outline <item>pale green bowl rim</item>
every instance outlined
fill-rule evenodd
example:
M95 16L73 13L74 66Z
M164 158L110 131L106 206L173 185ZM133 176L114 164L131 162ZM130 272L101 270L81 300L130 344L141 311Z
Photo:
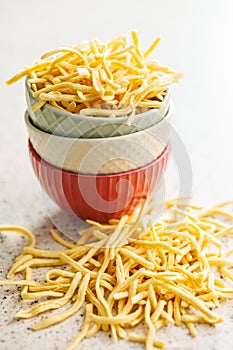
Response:
M66 116L77 121L77 119L84 120L88 121L89 120L93 122L96 122L96 124L100 124L104 123L105 124L109 124L117 122L117 123L122 124L127 123L127 121L129 117L128 116L124 117L114 117L116 118L108 117L99 117L87 116L83 116L79 114L73 114L73 113L61 110L47 103L46 104L46 108L50 109L55 113ZM134 117L134 121L138 119L145 118L147 113L148 114L152 111L161 110L157 108L154 108L140 114L136 114ZM33 93L28 83L27 84L27 79L26 77L25 84L26 88L30 95L34 100L38 102L40 100L37 98L33 98ZM164 101L166 105L166 107L169 102L170 96L169 88L168 91ZM164 116L159 120L158 120L154 125L161 121L164 117ZM43 109L44 105L43 107L40 109Z

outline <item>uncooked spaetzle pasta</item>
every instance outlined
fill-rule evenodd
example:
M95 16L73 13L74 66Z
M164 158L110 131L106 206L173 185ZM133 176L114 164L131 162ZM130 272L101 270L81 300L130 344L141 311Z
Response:
M156 338L156 331L168 323L178 326L184 324L188 329L191 336L196 336L195 323L216 324L223 321L223 317L212 311L219 306L219 301L233 297L233 289L227 283L233 281L233 274L230 269L233 265L232 250L228 250L222 239L233 232L232 224L220 221L221 217L232 221L232 214L225 209L231 202L224 203L206 210L198 206L191 205L187 208L177 199L166 202L166 207L171 215L162 217L158 222L145 225L143 217L150 214L144 207L134 220L126 216L119 220L110 220L112 224L104 225L89 220L90 227L82 231L82 242L71 243L59 235L55 230L51 231L52 236L63 248L56 251L36 249L34 236L26 230L16 227L0 227L0 231L15 231L26 235L30 243L15 261L7 280L0 281L0 285L14 285L22 286L21 296L24 300L39 299L46 296L50 299L41 302L29 309L17 312L15 318L24 319L37 317L48 311L59 310L54 314L49 315L41 321L36 321L33 330L43 329L59 323L78 312L82 306L86 305L85 318L82 328L66 349L72 350L85 338L92 336L101 330L111 332L114 342L119 338L125 338L130 341L144 343L147 350L165 346L164 342ZM33 281L32 270L39 267L51 268L45 273L44 282ZM147 334L136 334L131 330L144 321L147 327ZM11 280L17 272L24 277L20 280ZM126 227L130 234L123 240ZM183 215L183 221L178 220L178 213ZM65 305L69 305L66 310L58 311Z
M106 44L101 43L97 40L85 42L72 48L58 48L46 53L32 66L27 68L6 82L9 85L26 76L34 98L40 98L32 107L34 113L48 103L59 109L84 116L119 117L128 115L132 119L135 113L142 113L151 108L164 108L169 86L173 83L178 82L183 75L161 65L156 61L148 61L147 57L153 52L160 40L158 37L143 54L138 34L133 30L131 34L133 43L128 46L126 37L119 37Z

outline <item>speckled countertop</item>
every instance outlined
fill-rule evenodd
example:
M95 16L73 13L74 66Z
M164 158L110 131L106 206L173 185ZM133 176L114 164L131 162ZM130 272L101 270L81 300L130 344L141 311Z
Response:
M7 350L11 349L18 350L23 348L29 350L31 349L38 350L45 348L48 350L64 350L66 346L79 331L81 327L83 319L83 311L76 315L57 325L45 330L34 332L30 329L35 320L14 320L14 314L21 309L25 309L34 304L28 301L21 301L20 296L20 291L21 287L1 287L0 300L0 350ZM197 325L198 336L192 339L185 327L166 326L157 333L157 337L167 343L166 349L173 350L218 350L222 349L227 350L231 350L233 346L232 332L233 326L233 301L228 301L221 304L221 307L216 312L225 316L225 322L216 326ZM0 234L1 250L1 262L0 279L4 277L9 269L13 259L20 251L22 247L26 244L26 240L20 236L12 233L13 234ZM142 345L134 343L130 343L122 340L115 344L111 340L110 334L106 333L100 333L90 339L83 341L78 348L85 350L92 348L94 350L99 350L105 347L112 350L121 349L143 349ZM48 229L51 225L42 219L41 223L34 230L40 247L43 248L47 247L57 249L57 246L48 235ZM31 221L35 215L30 215L30 208L25 210ZM43 213L37 212L38 217Z
M68 46L86 39L99 37L104 41L135 28L139 31L146 48L157 34L164 36L164 40L157 52L159 60L185 73L185 78L182 83L174 88L172 93L176 111L174 123L187 149L193 168L193 193L195 201L207 205L233 198L233 165L232 158L233 140L232 136L233 124L232 86L232 68L233 55L230 43L233 26L231 15L233 8L231 0L220 1L204 0L187 1L183 0L170 1L146 0L141 2L119 0L115 3L104 0L83 2L79 0L69 0L65 3L42 0L38 2L29 0L0 1L0 99L1 103L0 124L0 225L15 224L27 227L35 234L39 247L57 248L48 233L53 224L43 208L40 189L32 171L27 153L27 137L23 117L26 106L24 96L24 86L23 81L11 87L4 86L3 82L14 73L33 61L44 51L59 46ZM30 305L30 301L20 301L19 287L0 287L0 350L39 350L45 348L49 350L63 350L80 328L82 321L82 314L75 316L56 326L37 332L31 332L32 320L18 321L14 320L15 312ZM158 337L166 341L168 350L233 350L233 301L228 301L222 304L217 312L224 315L225 322L214 327L197 325L198 334L197 338L191 338L186 328L181 327L167 326L158 332ZM13 233L0 234L0 280L5 277L14 259L19 253L26 242L21 236ZM141 344L134 344L123 341L113 344L108 334L100 333L93 338L83 341L79 348L84 350L91 349L142 349ZM170 164L165 180L167 197L176 195L179 184L176 178L177 173Z

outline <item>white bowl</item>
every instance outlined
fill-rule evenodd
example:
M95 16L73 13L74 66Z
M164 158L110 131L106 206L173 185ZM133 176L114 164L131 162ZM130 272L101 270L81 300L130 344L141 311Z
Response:
M57 167L70 171L87 174L109 174L129 171L146 165L155 160L164 150L170 139L170 121L173 110L173 106L171 102L165 118L157 124L147 129L131 134L120 136L105 138L90 139L76 138L71 138L59 136L47 133L35 127L30 120L28 112L25 113L25 120L30 140L37 154L44 160Z

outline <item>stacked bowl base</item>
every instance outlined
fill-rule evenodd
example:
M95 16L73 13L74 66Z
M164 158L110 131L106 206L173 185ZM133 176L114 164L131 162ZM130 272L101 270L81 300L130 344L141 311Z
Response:
M118 121L120 128L117 129L115 123L111 130L111 120L104 118L104 122L99 124L98 133L108 129L108 133L99 137L82 137L88 134L80 134L80 130L77 126L79 134L75 134L76 127L72 129L72 137L61 135L59 131L65 129L62 124L64 120L53 131L43 130L44 118L49 125L48 112L39 111L41 117L43 116L43 125L34 122L35 116L30 107L30 100L28 100L28 110L25 114L25 120L29 135L29 152L33 169L42 187L52 199L63 210L75 215L84 220L90 219L105 223L114 218L120 219L124 215L132 215L135 210L144 203L146 199L159 183L167 165L170 147L170 120L172 113L172 106L170 101L163 115L160 110L160 118L155 114L153 125L141 130L133 120L131 126L124 122ZM45 107L56 117L57 109L49 105ZM78 118L80 117L67 112L63 117ZM98 117L84 117L87 121L87 126L90 121L88 118L96 119ZM112 129L117 136L108 136ZM146 119L146 112L139 117ZM129 132L129 128L133 132L124 134L124 130ZM92 129L92 136L96 129ZM151 121L151 111L149 115ZM68 123L66 119L66 128Z

